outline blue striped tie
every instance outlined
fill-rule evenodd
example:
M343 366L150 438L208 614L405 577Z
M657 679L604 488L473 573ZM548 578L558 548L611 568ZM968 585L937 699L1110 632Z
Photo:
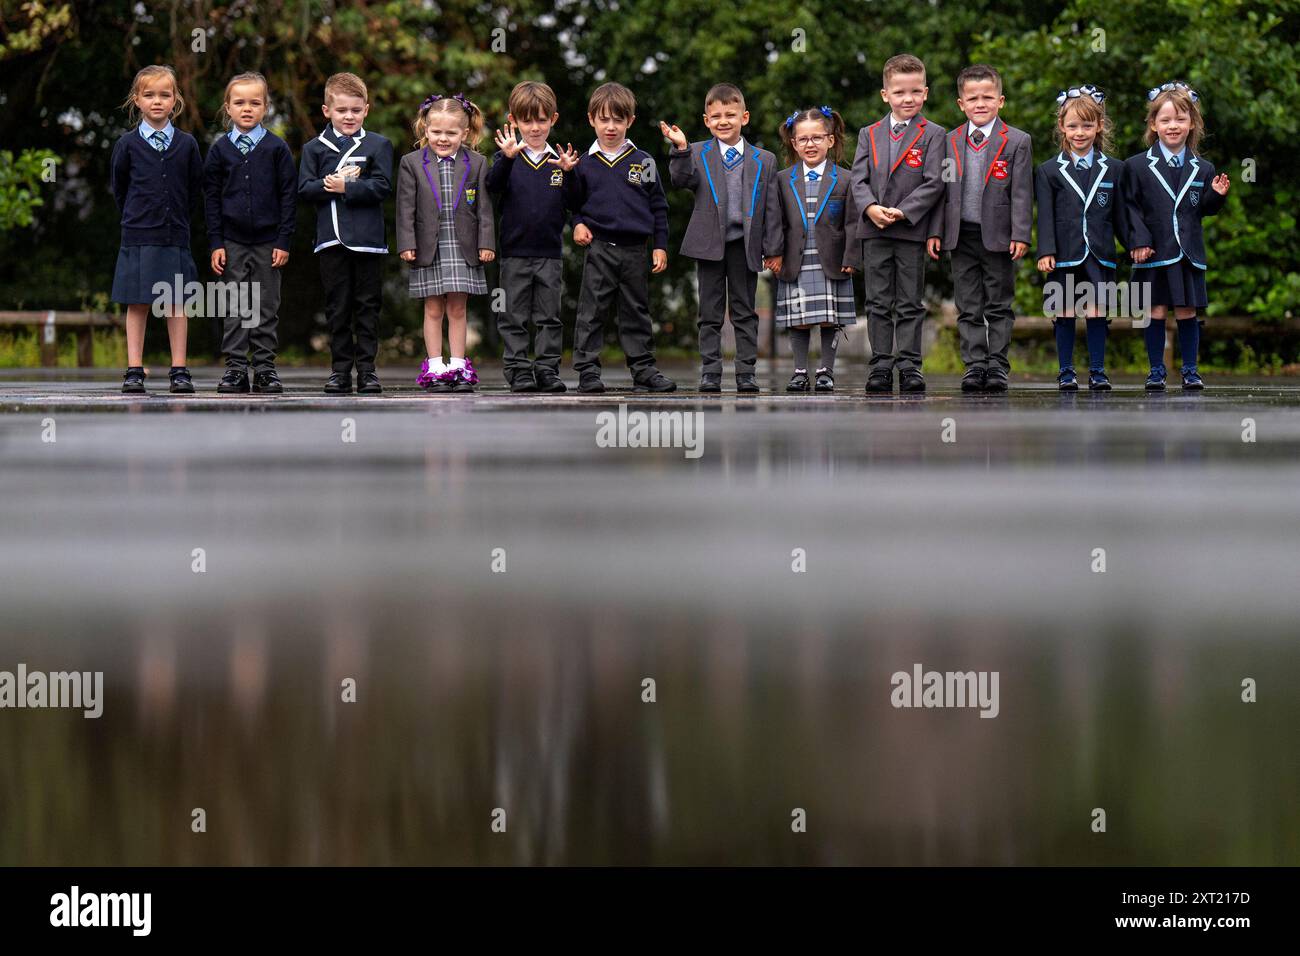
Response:
M242 154L246 155L251 151L254 146L254 142L250 136L246 134L241 134L237 139L235 144Z
M161 131L155 131L150 135L149 140L156 150L160 152L164 151L167 147L167 136Z

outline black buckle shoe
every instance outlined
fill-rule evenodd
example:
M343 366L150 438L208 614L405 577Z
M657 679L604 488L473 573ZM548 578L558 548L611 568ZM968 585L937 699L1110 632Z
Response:
M225 372L218 386L217 391L222 394L241 394L250 392L250 384L247 371L241 368L229 367Z
M703 373L697 390L703 393L720 393L722 389L721 386L721 373Z
M332 372L324 386L324 393L328 395L342 395L351 394L352 390L351 373Z
M865 392L873 394L891 393L893 389L893 382L892 371L888 369L877 369L870 372L865 388Z
M786 387L786 392L801 392L805 393L810 391L810 381L806 370L800 369L796 369Z
M581 373L578 389L580 393L591 394L597 394L604 393L606 389L598 373L591 372Z
M816 370L815 392L834 392L834 378L833 373L828 369L824 368L820 368Z
M650 376L634 383L634 391L645 391L663 393L675 391L677 386L675 382L657 370Z
M194 394L195 388L187 366L171 367L169 372L170 386L170 392L177 394Z
M899 379L901 393L924 393L926 389L926 382L919 369L909 367L902 370Z
M256 393L275 394L283 393L283 386L275 369L271 368L255 372L251 390Z
M743 394L758 394L761 390L754 373L737 373L736 378L737 392Z
M961 390L965 393L978 393L984 390L986 378L986 373L983 368L976 366L972 366L966 370L961 380Z
M122 393L127 394L142 394L146 393L145 384L145 371L143 367L128 367L123 378Z
M558 374L547 368L534 368L534 376L539 392L556 394L567 392L567 387Z

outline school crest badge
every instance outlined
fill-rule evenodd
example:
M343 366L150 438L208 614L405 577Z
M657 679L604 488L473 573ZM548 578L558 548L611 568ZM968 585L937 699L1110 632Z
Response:
M999 180L1005 180L1008 175L1008 164L1006 160L999 159L994 161L992 165L991 172L992 177Z
M643 164L637 163L629 163L627 178L628 182L635 185L641 185L643 173L644 168Z
M1097 195L1097 202L1099 207L1105 207L1108 205L1109 195L1109 191L1099 191Z
M1200 194L1199 190L1193 190L1189 192L1189 200L1192 207L1198 206Z
M840 217L843 211L843 204L841 200L829 200L826 205L825 211L832 221Z
M912 168L921 168L923 160L922 151L920 147L913 147L907 150L904 161L906 165Z
M552 170L550 177L550 186L555 187L563 186L563 171L559 168Z
M472 205L476 202L476 188L471 187L466 189L464 194L467 204Z

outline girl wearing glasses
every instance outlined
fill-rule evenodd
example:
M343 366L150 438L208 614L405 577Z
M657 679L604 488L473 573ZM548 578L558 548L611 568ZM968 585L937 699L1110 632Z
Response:
M786 390L792 392L809 392L808 357L812 328L821 329L821 365L815 371L815 391L833 392L836 336L840 328L857 321L851 274L860 263L859 218L852 196L850 170L842 165L844 125L841 115L827 106L794 112L779 129L787 158L795 163L779 171L768 195L768 220L782 222L783 255L765 258L764 265L778 275L776 324L789 330L796 366Z

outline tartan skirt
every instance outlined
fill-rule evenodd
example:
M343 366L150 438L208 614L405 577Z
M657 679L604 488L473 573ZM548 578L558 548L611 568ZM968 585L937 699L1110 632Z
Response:
M775 323L778 328L784 328L828 324L843 326L857 323L852 278L846 275L839 279L832 279L825 273L815 249L805 250L797 282L778 281Z
M483 265L476 263L472 265L466 263L455 237L454 224L450 213L446 212L440 219L437 256L431 265L412 267L410 271L408 290L410 297L420 299L455 292L474 294L484 294L488 291Z

